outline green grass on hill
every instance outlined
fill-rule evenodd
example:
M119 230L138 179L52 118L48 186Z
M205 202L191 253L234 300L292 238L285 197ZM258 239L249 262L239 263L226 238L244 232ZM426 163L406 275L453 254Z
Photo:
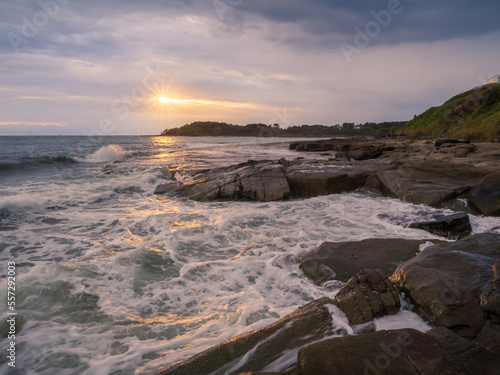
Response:
M435 138L441 137L460 138L485 141L491 141L500 138L500 84L489 84L460 94L452 98L439 107L433 107L406 123L400 133L413 136L427 136Z

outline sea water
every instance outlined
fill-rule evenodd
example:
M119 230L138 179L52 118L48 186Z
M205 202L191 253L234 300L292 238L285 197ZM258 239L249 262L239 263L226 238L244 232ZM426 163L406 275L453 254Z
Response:
M435 239L430 233L401 226L401 219L439 211L425 206L418 206L392 199L355 193L267 203L251 202L197 202L172 196L153 196L156 185L174 179L189 181L191 171L255 160L303 157L308 159L323 158L318 154L306 154L288 150L288 140L267 138L187 138L119 136L113 137L0 137L0 305L2 334L7 328L7 264L16 263L16 372L24 374L132 374L180 361L234 336L270 324L313 299L335 295L342 283L330 282L319 288L299 270L298 259L324 241L349 241L373 238ZM398 315L377 320L377 329L413 327L424 331L430 327L405 307ZM474 233L499 230L500 219L471 216ZM285 370L295 359L294 353L287 353L268 370ZM1 373L8 371L6 351L10 340L1 336ZM341 326L348 324L338 317L334 323Z

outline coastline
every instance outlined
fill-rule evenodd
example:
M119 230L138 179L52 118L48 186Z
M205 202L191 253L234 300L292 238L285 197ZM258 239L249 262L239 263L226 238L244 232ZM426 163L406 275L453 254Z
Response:
M420 252L403 242L394 247L397 253L382 256L392 264L374 262L392 240L387 238L379 245L355 243L353 249L344 254L342 263L336 251L346 251L347 243L333 243L334 253L315 248L301 258L300 270L319 285L336 280L342 271L334 266L341 264L346 283L337 295L327 295L322 299L311 302L270 326L234 338L184 361L147 373L154 374L243 374L258 373L288 350L296 354L295 362L288 357L288 371L274 374L323 374L376 372L381 370L420 374L438 374L448 370L467 374L498 373L496 365L500 359L500 308L500 263L500 235L492 233L472 235L445 215L441 218L423 218L424 230L454 241L437 243ZM192 172L193 180L186 184L179 181L160 185L155 194L172 194L200 201L221 200L255 200L264 202L286 199L304 199L316 196L356 191L365 194L374 194L461 212L468 218L469 214L499 216L499 165L500 144L450 141L438 143L385 140L368 141L356 139L293 142L289 148L297 150L298 159L292 160L249 161L235 166ZM411 330L374 331L373 319L398 312L403 292L412 304L412 310L435 328L425 333ZM398 344L398 354L382 367L375 362L381 345L389 346ZM342 359L339 353L358 352L357 356L362 359L365 351L376 355L361 361ZM320 159L307 162L300 158L301 152L316 153ZM373 260L362 262L369 251L377 252ZM469 277L471 267L475 267L474 277ZM401 256L405 250L414 256ZM421 269L431 270L423 277ZM429 354L419 352L423 345ZM468 355L460 357L461 351L468 351ZM339 358L333 365L331 357Z

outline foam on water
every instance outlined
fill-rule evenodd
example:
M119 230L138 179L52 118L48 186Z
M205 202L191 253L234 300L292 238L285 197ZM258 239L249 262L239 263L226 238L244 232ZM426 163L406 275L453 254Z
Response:
M89 154L96 160L111 162L118 156L122 162L104 166L100 163L79 163L71 170L48 177L36 176L21 183L17 180L7 181L2 187L0 203L15 198L21 212L1 217L13 230L7 231L0 241L2 275L8 259L18 262L18 311L25 323L18 336L18 359L29 373L130 374L180 361L231 337L270 324L313 299L334 295L343 283L331 282L319 287L303 275L298 266L298 258L324 241L347 241L376 238L436 239L432 234L416 229L406 228L387 218L437 212L431 207L418 206L392 199L355 194L335 195L310 199L267 203L237 202L203 203L152 194L156 185L166 180L163 166L184 165L188 168L203 168L209 165L226 165L252 158L261 159L278 154L274 149L261 145L235 147L228 139L222 148L218 138L205 145L197 142L188 147L183 139L176 143L168 139L151 140L162 152L142 152L127 158L132 145L116 148L116 137L111 144ZM376 321L377 327L423 327L408 310L403 310L396 316ZM474 232L492 230L500 224L496 218L471 217ZM287 368L296 352L286 353L267 369L275 371ZM333 311L334 325L351 332L338 311ZM5 279L0 282L0 299L5 300ZM203 159L203 148L208 149L208 159ZM232 147L235 151L232 157L226 154ZM181 149L172 155L168 150Z
M18 210L27 209L41 209L44 205L44 200L41 196L37 195L21 194L17 195L0 196L0 209Z
M85 157L77 160L87 162L112 162L122 160L126 157L127 154L123 148L118 145L108 145L102 147L93 153Z

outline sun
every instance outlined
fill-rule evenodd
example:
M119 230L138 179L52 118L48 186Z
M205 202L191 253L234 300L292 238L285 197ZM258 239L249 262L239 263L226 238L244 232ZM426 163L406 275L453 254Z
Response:
M164 96L161 96L157 99L162 103L178 103L179 101L180 100L168 98Z

